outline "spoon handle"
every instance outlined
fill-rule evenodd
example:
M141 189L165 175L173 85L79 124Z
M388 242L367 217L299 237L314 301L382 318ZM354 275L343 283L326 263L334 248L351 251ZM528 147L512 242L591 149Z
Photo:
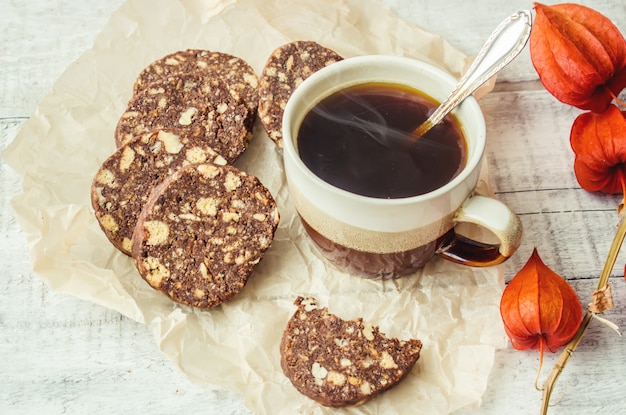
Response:
M413 134L415 139L419 138L437 124L454 108L479 87L512 61L523 49L529 39L532 23L532 15L530 10L522 10L513 14L499 24L487 40L472 63L450 95L446 98L430 117L415 130Z

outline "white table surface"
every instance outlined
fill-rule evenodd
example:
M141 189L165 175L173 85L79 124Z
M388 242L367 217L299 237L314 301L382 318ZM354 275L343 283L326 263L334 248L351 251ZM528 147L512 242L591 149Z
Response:
M10 200L21 191L21 178L0 160L0 390L0 414L63 414L172 413L249 414L238 395L221 389L207 390L190 383L159 351L148 328L105 308L53 291L33 273L24 237L12 214ZM573 174L568 130L578 111L557 102L539 84L527 51L501 74L495 90L480 101L486 114L489 134L488 158L496 194L520 214L526 231L521 249L504 267L507 282L518 271L536 246L546 264L570 281L585 306L588 302L605 259L617 221L615 210L620 197L590 194L580 189ZM0 11L0 151L8 145L65 68L87 50L122 0L90 1L49 0L3 1ZM562 400L549 412L556 414L624 413L626 409L626 340L594 321L560 379L553 401ZM513 10L532 7L531 1L467 0L384 0L399 15L443 36L469 56L476 52L493 28ZM535 351L517 351L510 347L496 352L496 360L481 407L462 409L461 414L530 414L539 412L541 394L533 388L539 356ZM625 256L621 253L611 278L616 307L605 316L622 328L626 327L626 282L623 275ZM626 4L622 1L582 1L608 16L626 34ZM545 357L544 377L558 356L550 354Z

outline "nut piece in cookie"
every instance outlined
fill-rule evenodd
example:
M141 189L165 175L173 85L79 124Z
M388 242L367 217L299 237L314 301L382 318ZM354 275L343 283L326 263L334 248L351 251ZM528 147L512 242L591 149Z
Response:
M176 130L156 130L135 137L116 150L101 166L96 175L91 187L91 200L95 215L104 233L114 246L127 255L131 254L132 244L131 240L137 219L144 205L147 201L150 190L179 168L191 164L210 162L222 165L227 161L200 138L182 135Z
M252 115L243 103L232 96L222 81L191 73L175 74L147 85L145 89L131 99L116 128L115 137L118 147L135 136L157 129L179 129L185 136L201 138L219 153L230 163L234 162L245 150L252 136L250 119Z
M140 275L154 288L164 293L173 301L199 308L211 308L230 300L242 290L254 268L260 261L270 245L279 222L279 213L273 197L257 178L233 167L204 163L183 167L166 179L152 191L137 222L133 236L132 256Z
M268 135L278 146L282 147L282 119L285 107L294 90L307 78L317 71L331 64L343 59L339 54L312 41L296 41L280 46L274 50L265 65L259 81L259 102L258 109L259 117Z
M138 94L150 84L172 75L182 73L194 73L211 78L219 78L223 81L230 92L236 99L241 100L252 114L256 114L258 102L258 78L253 69L246 61L236 56L221 52L217 52L199 49L189 49L169 54L152 62L141 71L136 80L133 87L134 95Z
M360 319L346 321L330 313L327 308L319 308L314 298L297 297L295 304L299 307L289 321L283 335L280 348L282 370L299 392L325 406L338 407L361 404L378 394L398 384L410 371L419 358L422 344L419 340L413 339L405 341L387 337L376 327Z

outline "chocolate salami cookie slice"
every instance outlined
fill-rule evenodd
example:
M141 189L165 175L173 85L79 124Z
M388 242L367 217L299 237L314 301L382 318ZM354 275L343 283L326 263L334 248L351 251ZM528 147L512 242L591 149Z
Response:
M138 94L150 84L171 75L181 73L195 73L209 77L219 77L234 97L243 101L251 113L256 114L258 102L258 78L253 69L246 61L236 56L221 52L217 52L199 49L189 49L169 54L152 62L140 72L133 87L134 94Z
M118 147L135 136L157 129L179 129L183 135L202 139L219 153L230 163L234 162L245 150L252 136L249 119L252 115L243 103L232 96L222 81L193 74L180 73L149 84L145 90L131 99L116 128L115 136Z
M295 41L281 46L274 50L265 65L259 81L259 102L258 109L259 117L268 135L278 146L282 147L282 119L285 107L294 90L308 77L324 67L343 59L339 54L312 41Z
M279 213L273 197L257 178L233 167L204 163L181 168L154 189L140 216L134 232L132 253L136 267L143 278L154 288L164 293L174 301L198 308L211 308L230 300L242 290L254 268L259 262L270 245L279 221Z
M127 255L131 254L132 244L131 240L135 225L143 207L147 201L150 190L181 167L190 164L209 162L222 165L227 161L201 139L181 135L175 130L158 130L135 137L114 152L102 165L98 171L93 182L91 192L91 200L95 215L104 233L114 246Z
M283 335L280 348L282 370L299 392L325 406L338 407L357 405L398 384L409 372L419 358L422 344L419 340L413 339L406 341L386 337L379 329L360 319L346 321L330 313L327 308L318 308L315 299L298 297L295 304L299 307L289 321Z

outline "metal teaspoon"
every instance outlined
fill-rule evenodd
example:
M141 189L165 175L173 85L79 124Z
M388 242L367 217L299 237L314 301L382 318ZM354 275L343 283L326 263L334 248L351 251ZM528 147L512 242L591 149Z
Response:
M479 87L507 65L522 51L529 38L532 24L532 15L530 10L522 10L515 13L500 23L487 40L472 63L455 88L426 121L414 130L412 139L416 140L436 125L451 111Z

